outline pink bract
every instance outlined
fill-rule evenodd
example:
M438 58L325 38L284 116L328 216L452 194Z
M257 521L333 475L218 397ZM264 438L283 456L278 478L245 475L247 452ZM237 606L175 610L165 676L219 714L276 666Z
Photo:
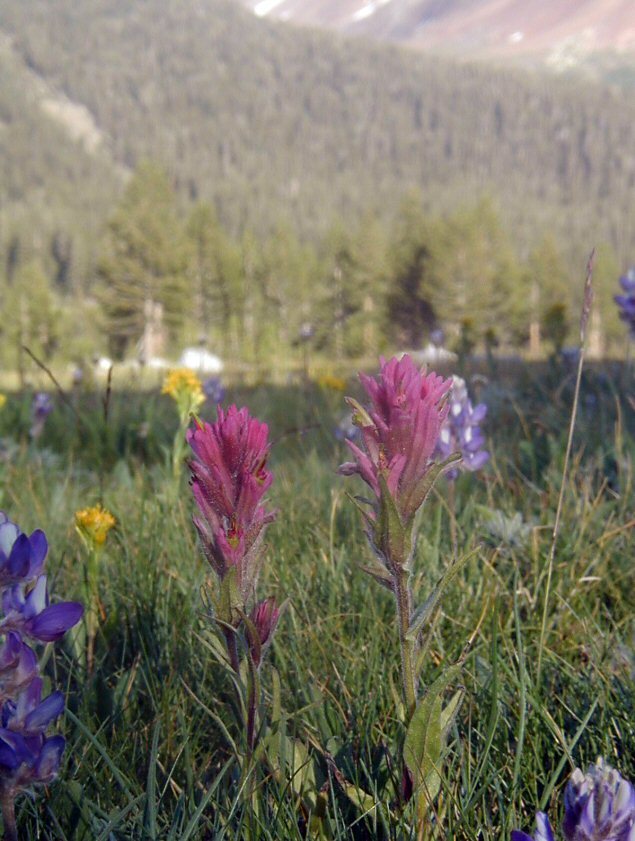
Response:
M356 461L343 464L339 469L344 475L359 474L379 498L381 492L379 478L381 472L401 514L406 518L412 516L421 504L420 493L421 483L429 469L442 424L449 410L444 399L452 384L451 380L419 369L407 354L400 359L380 360L380 371L378 379L360 373L360 380L371 402L368 412L362 409L354 415L354 421L361 429L363 449L350 442L346 441Z
M260 547L264 528L275 518L275 512L269 511L261 504L264 495L271 484L273 476L266 466L270 448L267 425L250 416L247 409L231 405L226 412L218 406L218 420L213 424L197 422L196 426L188 431L187 439L196 457L190 462L192 490L200 512L194 519L207 558L221 580L232 566L237 568L239 588L245 597L255 586L261 559Z

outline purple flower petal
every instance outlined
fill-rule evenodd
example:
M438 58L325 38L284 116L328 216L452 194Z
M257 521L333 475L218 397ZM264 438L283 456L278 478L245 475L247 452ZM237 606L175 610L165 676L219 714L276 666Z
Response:
M75 602L63 602L46 607L43 611L25 623L25 629L30 636L44 642L52 642L59 639L82 618L84 610L83 605Z
M34 781L45 784L53 780L59 770L62 755L65 748L65 739L60 735L49 738L45 741L41 749L38 761L35 766L33 775Z
M24 724L25 731L30 733L34 731L43 730L62 713L64 706L64 697L62 693L58 691L51 694L26 716Z
M11 549L8 559L6 569L12 582L25 577L29 570L31 557L31 546L29 538L24 534L20 534L15 541Z

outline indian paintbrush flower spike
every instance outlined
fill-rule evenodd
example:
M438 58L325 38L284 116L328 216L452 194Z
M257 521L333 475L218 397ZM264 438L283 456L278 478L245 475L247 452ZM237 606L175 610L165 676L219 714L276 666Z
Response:
M274 479L267 467L270 446L267 425L250 416L248 410L231 405L225 412L219 404L214 424L196 422L186 435L195 457L190 462L192 490L200 513L193 518L206 556L219 579L218 594L211 593L216 621L224 636L229 665L239 675L241 671L237 640L242 626L248 660L246 696L240 703L246 714L243 721L246 747L246 768L252 764L257 734L261 692L258 672L279 620L280 610L271 597L254 605L250 615L248 605L254 602L257 579L264 556L264 531L276 515L263 505L263 497ZM247 797L251 798L252 789L250 784Z
M416 664L419 648L419 634L410 631L414 615L411 565L415 540L415 516L427 498L437 477L459 458L454 455L442 463L435 463L434 455L440 430L448 414L447 396L452 381L418 369L407 354L400 359L380 360L380 373L377 379L360 374L360 380L371 402L367 409L352 399L347 400L353 411L353 421L361 430L360 446L349 440L345 441L356 461L342 464L338 471L345 475L359 474L373 492L373 499L358 498L361 503L369 506L370 510L363 508L367 538L377 560L365 570L395 594L397 622L401 652L404 698L408 719L416 708L418 680Z
M485 441L480 426L487 413L487 406L481 403L474 407L469 398L465 381L455 375L449 397L449 412L442 425L437 445L436 454L444 460L456 452L461 452L461 462L446 472L446 478L453 480L458 477L460 468L473 472L481 469L489 459L489 453L484 449Z
M268 430L267 425L250 416L246 408L238 409L233 405L225 411L219 406L217 420L214 424L196 422L186 435L195 457L190 462L192 490L200 513L193 518L207 559L222 583L231 570L241 603L235 606L243 610L254 593L263 556L263 537L266 526L275 519L275 512L268 511L262 503L263 497L270 486L273 478L266 465L269 453ZM233 621L236 617L227 617L223 621Z
M359 474L372 490L376 500L369 516L374 524L369 536L382 563L402 566L407 563L411 548L407 539L399 558L395 554L395 546L389 546L388 522L381 510L389 500L394 505L405 528L411 527L416 513L426 499L436 475L450 465L435 466L433 459L440 431L449 411L446 397L452 381L418 369L410 357L406 355L399 360L394 358L387 362L382 357L379 379L360 374L360 380L371 401L368 410L352 399L347 400L354 410L353 421L361 429L361 447L349 440L345 441L356 460L340 465L339 472L345 475Z

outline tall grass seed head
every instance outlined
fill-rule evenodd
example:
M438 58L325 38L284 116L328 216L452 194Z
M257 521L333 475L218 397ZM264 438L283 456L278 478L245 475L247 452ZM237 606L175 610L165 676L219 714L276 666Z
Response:
M81 537L91 546L95 548L101 548L105 543L109 532L116 524L116 519L111 513L100 505L97 505L79 510L75 513L75 525Z

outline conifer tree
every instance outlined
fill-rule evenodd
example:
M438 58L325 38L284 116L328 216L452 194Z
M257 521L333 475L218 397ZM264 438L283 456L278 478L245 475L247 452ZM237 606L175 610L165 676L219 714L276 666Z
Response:
M119 358L136 343L140 341L153 321L157 330L164 324L169 339L174 341L180 332L189 303L186 293L186 253L182 228L176 213L174 196L165 173L158 166L148 163L140 166L131 180L119 205L108 224L97 274L101 281L99 295L103 308L105 327L111 350Z

